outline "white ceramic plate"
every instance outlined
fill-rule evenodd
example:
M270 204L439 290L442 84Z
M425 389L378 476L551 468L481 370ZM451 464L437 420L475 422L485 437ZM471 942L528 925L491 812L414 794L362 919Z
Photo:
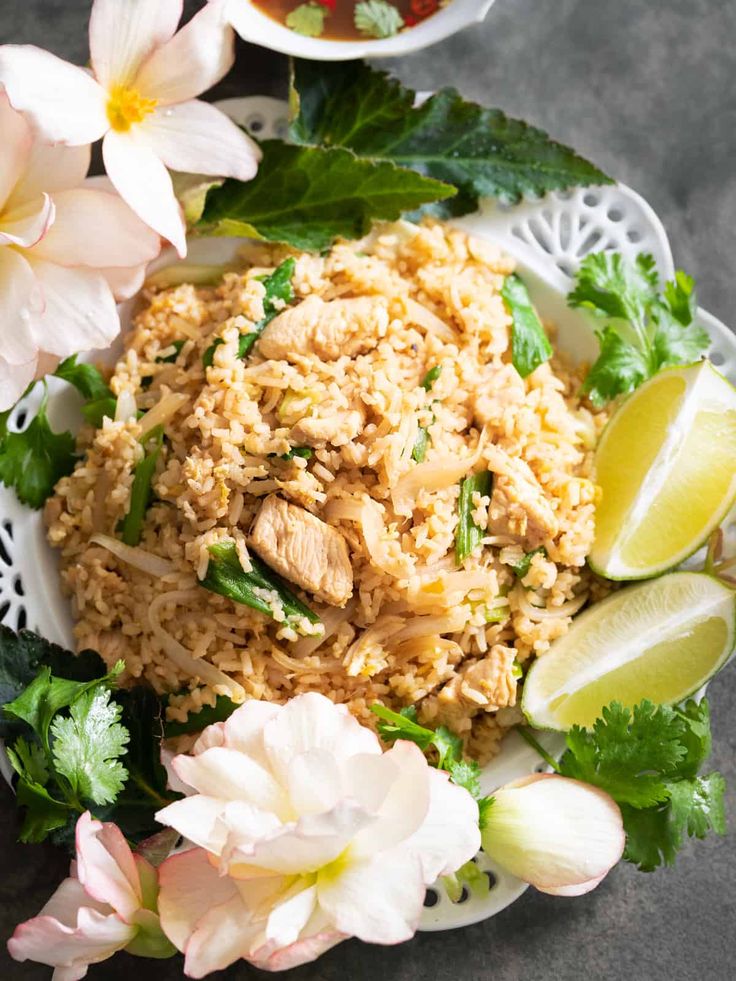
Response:
M612 248L632 257L642 250L654 254L663 279L673 276L673 263L667 238L659 219L643 199L622 184L555 194L507 208L489 201L478 213L456 222L465 229L499 244L517 259L520 272L543 316L558 325L558 346L579 359L590 360L597 350L591 324L583 314L568 309L565 298L570 286L570 275L588 252ZM68 602L60 592L56 555L46 543L41 515L19 505L12 491L0 486L0 620L16 629L26 626L65 646L72 647L72 624ZM487 899L468 896L453 904L440 886L430 889L421 929L440 930L468 925L494 915L519 897L527 886L480 855L479 866L493 875L493 886ZM285 136L288 110L284 102L264 97L225 100L220 106L260 139ZM538 757L517 734L511 733L504 742L502 754L483 770L481 784L485 794L514 779L543 768ZM697 320L712 336L711 359L736 384L736 337L721 323L701 309ZM80 421L77 397L66 384L50 379L49 415L54 428L77 427ZM234 239L193 239L187 261L213 263L228 261L241 244ZM14 410L9 423L11 429L23 428L27 411L33 411L40 395L32 396ZM552 751L559 745L559 736L542 732L540 739ZM151 266L156 269L177 261L170 249ZM129 303L120 309L124 328L130 314ZM9 779L6 759L1 758L0 767Z

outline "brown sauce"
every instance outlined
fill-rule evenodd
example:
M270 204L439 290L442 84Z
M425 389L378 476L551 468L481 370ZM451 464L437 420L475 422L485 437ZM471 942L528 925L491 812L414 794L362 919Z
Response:
M375 35L362 32L355 25L355 9L361 0L311 0L311 4L321 7L324 13L322 33L314 35L324 39L349 41L375 39ZM446 5L447 0L388 0L401 16L404 25L398 30L406 30L426 19ZM305 4L305 0L252 0L253 4L261 11L279 23L288 26L287 19L292 12Z

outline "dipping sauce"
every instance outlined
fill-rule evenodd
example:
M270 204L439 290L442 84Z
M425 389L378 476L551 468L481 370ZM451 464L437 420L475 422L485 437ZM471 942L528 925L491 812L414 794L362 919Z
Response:
M452 0L252 0L255 7L275 20L302 35L334 40L358 40L386 38L413 27L447 5Z

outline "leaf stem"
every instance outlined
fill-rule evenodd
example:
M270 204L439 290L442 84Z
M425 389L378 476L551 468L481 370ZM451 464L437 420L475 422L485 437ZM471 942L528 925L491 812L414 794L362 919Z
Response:
M517 730L521 736L539 755L556 773L559 773L559 767L557 761L546 751L532 734L528 727L520 726Z

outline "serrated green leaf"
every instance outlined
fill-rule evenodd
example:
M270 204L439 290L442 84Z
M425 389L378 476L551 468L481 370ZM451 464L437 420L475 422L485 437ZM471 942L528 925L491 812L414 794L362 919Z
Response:
M304 36L311 37L318 37L323 33L325 18L328 12L322 4L315 2L308 2L301 4L288 13L285 19L285 23L288 28Z
M610 178L570 149L550 139L545 133L496 109L488 109L464 100L453 88L442 89L420 106L415 106L416 94L385 73L360 62L315 63L296 59L293 63L291 103L296 107L290 130L292 139L303 144L347 147L361 157L391 161L457 187L457 196L424 209L443 217L475 211L480 197L495 197L516 202L525 194L540 195L547 191L585 185L611 183Z
M16 802L18 807L25 809L19 837L23 843L38 843L44 840L51 832L64 827L78 815L66 804L53 798L44 787L33 781L21 778L16 788Z
M392 37L403 27L404 22L397 8L386 0L362 0L354 7L354 24L358 31L365 36L378 39Z
M201 222L216 234L243 234L290 244L300 249L323 251L338 237L353 239L366 234L373 219L396 220L403 212L454 195L454 188L390 163L359 159L348 150L335 148L327 149L295 146L272 140L262 143L263 156L256 178L247 182L230 180L208 192Z
M49 771L44 751L38 743L31 742L20 736L12 745L5 748L7 754L13 768L18 775L44 787L49 778Z
M110 690L99 688L79 695L71 705L69 717L56 716L49 729L53 738L52 749L56 770L67 778L76 796L82 800L90 800L98 804L111 803L121 791L129 774L118 758L126 752L130 734L119 722L122 712L120 706L110 702Z
M607 326L597 334L600 347L600 353L588 373L582 387L582 392L589 396L594 405L599 407L618 396L632 391L650 376L650 371L646 356L611 326Z

